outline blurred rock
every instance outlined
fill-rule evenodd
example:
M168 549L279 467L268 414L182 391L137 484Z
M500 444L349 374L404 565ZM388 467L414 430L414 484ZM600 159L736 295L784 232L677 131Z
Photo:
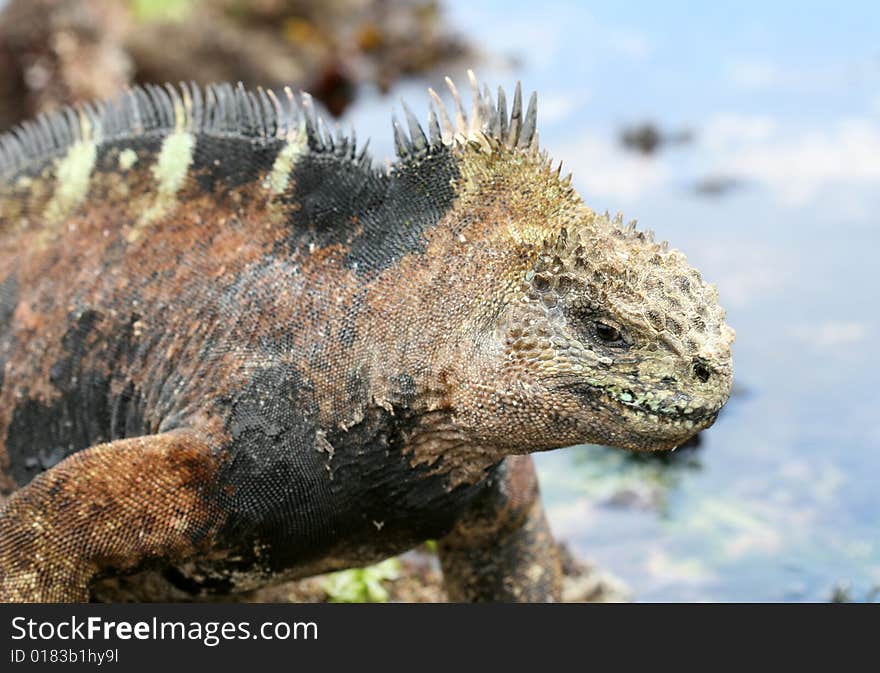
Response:
M636 486L624 486L616 490L600 503L606 507L646 511L660 511L665 504L666 492L650 484L640 484Z
M134 71L132 60L122 44L128 24L128 11L123 3L110 0L11 0L0 14L0 130L38 112L71 102L107 97L117 92L130 82Z
M708 176L694 183L693 188L693 192L700 196L717 198L723 196L740 189L746 186L746 182L736 177L718 175L716 176Z
M388 592L389 602L446 602L447 598L442 582L442 575L436 555L424 546L400 556L400 569L397 578L382 583ZM633 598L622 581L582 560L575 558L566 545L559 545L564 575L563 586L563 602L626 602ZM92 600L100 602L169 602L192 601L192 597L173 586L157 572L145 571L135 575L119 578L110 578L97 582L92 591ZM297 581L288 582L238 595L197 598L200 602L312 603L329 601L326 574Z
M580 602L603 603L629 602L633 600L632 594L622 580L608 573L602 571L585 561L575 558L566 544L561 542L559 549L564 576L563 581L563 602L574 603Z
M443 23L440 5L433 0L90 0L10 0L0 15L0 129L58 105L109 97L130 83L195 81L200 84L223 81L240 81L249 87L291 87L307 89L335 115L341 114L355 96L357 84L371 83L386 91L399 77L426 73L475 56L473 50Z
M848 603L853 602L852 590L849 584L845 583L841 583L834 586L829 597L829 602L834 603Z
M692 142L693 138L693 132L687 129L675 132L662 131L657 125L651 122L646 122L627 127L622 130L619 137L622 146L627 149L638 152L646 156L653 154L666 145L680 145Z

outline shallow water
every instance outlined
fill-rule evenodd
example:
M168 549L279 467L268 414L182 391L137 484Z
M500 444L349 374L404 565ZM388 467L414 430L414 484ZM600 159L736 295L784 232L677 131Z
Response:
M627 582L638 600L828 600L837 586L852 600L874 600L880 581L878 402L878 285L875 259L880 233L880 65L873 26L880 18L880 6L852 5L847 14L831 5L756 4L737 16L727 10L645 4L595 11L566 3L488 2L480 5L456 0L448 18L490 54L478 68L481 79L510 88L516 79L539 91L539 127L543 146L574 172L574 182L589 205L598 210L622 211L681 249L717 288L738 336L735 348L736 393L715 426L703 434L699 449L682 449L663 460L640 459L603 447L574 447L537 456L543 491L556 535ZM425 81L400 85L389 99L368 92L347 116L360 131L369 131L377 156L392 156L389 112L400 94L422 115L426 109ZM625 150L616 138L622 125L652 119L663 129L693 131L694 141L665 147L648 157ZM696 185L711 177L730 189L714 196L697 193Z

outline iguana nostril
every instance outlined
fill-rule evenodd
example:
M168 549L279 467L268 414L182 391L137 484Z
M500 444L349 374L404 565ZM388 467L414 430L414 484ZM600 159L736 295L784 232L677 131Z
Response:
M693 362L693 372L695 377L700 381L704 383L708 381L711 375L711 370L700 360L698 359Z

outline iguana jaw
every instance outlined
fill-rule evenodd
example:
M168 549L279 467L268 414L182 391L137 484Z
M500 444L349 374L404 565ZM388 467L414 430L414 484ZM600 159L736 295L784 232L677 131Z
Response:
M665 450L675 448L714 423L722 407L726 403L729 391L716 398L691 396L685 393L669 391L665 400L658 400L653 394L649 400L628 388L594 385L584 382L575 382L559 387L575 397L583 415L583 435L580 441L587 443L600 443L624 449L644 451Z
M618 426L620 441L613 444L621 448L635 450L667 450L679 446L699 432L711 426L718 417L722 403L710 407L700 406L690 409L679 409L675 407L661 407L655 410L605 394L605 399L616 407L618 418L622 420Z

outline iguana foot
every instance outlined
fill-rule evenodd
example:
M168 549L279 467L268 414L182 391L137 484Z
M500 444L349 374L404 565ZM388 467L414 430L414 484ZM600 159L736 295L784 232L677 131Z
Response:
M452 532L440 541L439 549L445 584L450 600L457 602L473 601L544 602L559 601L561 591L561 568L556 546L543 511L533 462L529 456L512 456L505 459L495 470L484 493L475 500Z
M220 515L206 493L216 471L215 459L202 439L193 431L183 430L163 434L115 441L75 453L11 496L0 512L0 602L85 602L91 580L102 571L130 571L153 559L180 559L193 555L212 540L212 534L220 522Z

